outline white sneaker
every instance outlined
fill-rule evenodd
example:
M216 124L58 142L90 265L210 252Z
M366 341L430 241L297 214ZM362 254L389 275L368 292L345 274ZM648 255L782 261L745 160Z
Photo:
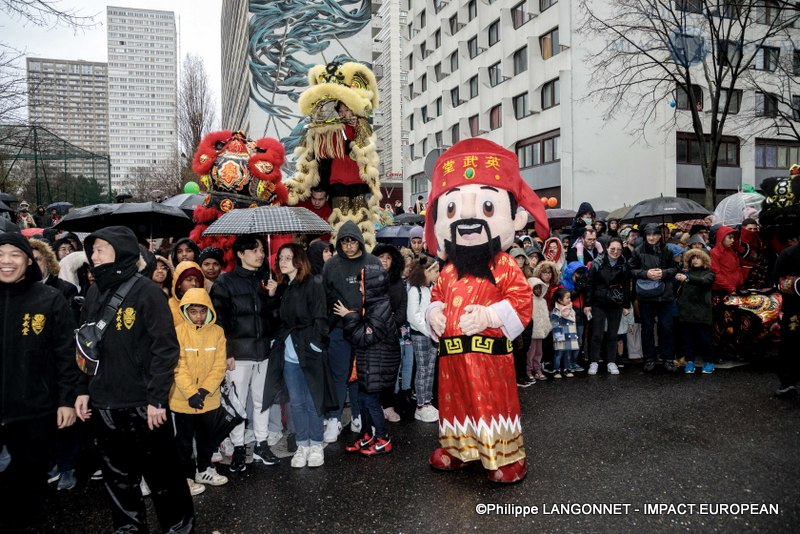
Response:
M187 479L187 483L189 487L190 493L193 496L198 495L204 492L206 488L203 484L200 484L191 479Z
M591 362L590 365L588 372L589 375L596 375L598 371L599 366L597 362Z
M330 418L326 427L324 433L324 443L334 443L337 441L342 428L341 422L335 418Z
M361 417L360 415L352 418L350 423L351 431L357 434L360 434L362 430L362 424Z
M196 473L195 478L195 482L202 484L207 484L213 486L220 486L225 484L229 481L226 476L218 474L215 468L209 466L205 471Z
M291 463L291 467L296 468L301 468L306 467L309 455L310 448L307 446L300 445L292 458Z
M308 467L321 467L324 463L324 450L322 444L318 444L312 445L308 448L307 463Z
M438 422L439 418L438 410L431 405L425 405L418 408L415 412L415 419L427 423L431 423Z
M140 490L143 497L148 497L151 493L151 491L148 485L145 481L143 477L140 482Z
M607 364L607 369L609 374L612 375L619 375L620 373L618 367L615 362L611 362Z
M268 435L267 440L268 446L272 447L278 444L282 438L283 436L282 432L269 432Z

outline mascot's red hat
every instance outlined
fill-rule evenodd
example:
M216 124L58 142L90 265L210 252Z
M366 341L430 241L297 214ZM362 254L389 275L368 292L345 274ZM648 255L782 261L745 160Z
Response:
M425 236L429 251L435 255L437 247L433 218L435 208L434 203L442 194L456 187L472 184L488 185L510 192L521 207L528 211L534 217L537 234L544 239L549 235L549 226L545 210L537 194L521 177L518 160L515 154L493 142L482 138L470 138L456 143L440 156L434 167L432 182L428 200L425 224Z

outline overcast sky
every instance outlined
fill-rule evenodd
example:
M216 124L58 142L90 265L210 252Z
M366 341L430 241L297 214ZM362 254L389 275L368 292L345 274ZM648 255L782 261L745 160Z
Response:
M38 27L30 23L11 17L8 13L0 12L0 40L29 56L59 59L98 61L107 62L106 25L106 5L171 11L175 12L179 43L179 54L182 59L189 51L202 57L212 85L217 106L217 117L219 121L220 97L220 16L222 0L119 0L115 1L101 0L54 0L53 4L62 11L74 9L79 15L92 16L97 24L91 29L82 30L60 27ZM25 69L24 57L19 65Z

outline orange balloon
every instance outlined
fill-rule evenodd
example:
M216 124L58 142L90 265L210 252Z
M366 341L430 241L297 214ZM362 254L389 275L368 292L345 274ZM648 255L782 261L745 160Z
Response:
M548 207L553 208L555 208L558 204L558 200L556 197L552 197L548 199L547 203Z
M547 197L541 197L540 199L542 204L545 205L547 205L548 199Z

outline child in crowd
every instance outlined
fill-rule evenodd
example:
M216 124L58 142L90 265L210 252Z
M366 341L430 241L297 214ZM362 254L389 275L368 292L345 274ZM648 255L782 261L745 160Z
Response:
M367 457L391 453L393 446L387 428L384 413L380 403L380 393L394 386L400 362L400 347L397 341L397 329L389 298L388 275L381 266L366 265L361 272L362 310L349 310L338 300L334 305L334 313L343 318L343 328L345 337L351 345L356 367L356 373L359 386L359 403L361 407L361 420L365 433L353 445L346 447L346 452L359 452Z
M176 266L173 276L172 295L169 299L169 305L172 312L174 324L176 327L180 325L184 322L184 318L180 303L183 297L188 290L192 288L204 288L204 277L201 269L199 265L192 261L182 261Z
M528 281L532 288L533 294L533 311L532 315L533 325L531 344L527 354L527 370L528 376L541 381L547 380L542 371L541 363L543 354L543 341L551 331L552 327L549 318L549 312L547 303L545 297L548 287L543 281L535 277L531 277Z
M576 329L578 337L577 340L578 344L576 357L571 360L571 370L576 372L585 370L577 364L577 357L583 348L584 342L584 333L588 322L592 320L589 312L584 313L586 295L591 287L591 284L587 267L579 261L573 261L568 263L559 287L567 289L570 293L570 299L575 312Z
M695 360L698 355L702 355L705 362L702 372L706 374L712 373L714 369L712 353L712 288L715 278L715 274L711 269L711 259L705 251L700 249L691 249L684 254L685 271L677 274L675 278L680 284L677 291L677 302L686 358L685 374L693 374L695 370Z
M438 345L432 341L425 319L425 313L430 303L431 297L431 291L430 287L437 279L439 272L439 264L434 260L425 258L414 262L407 279L408 283L408 303L407 316L410 327L410 336L412 341L416 366L415 384L417 408L414 417L421 422L434 423L439 421L438 411L432 404L434 379Z
M219 440L215 439L213 431L220 407L220 387L226 371L226 340L223 329L215 324L216 314L208 294L203 288L190 288L179 302L183 321L175 328L180 346L180 355L175 372L175 380L170 393L169 404L174 416L178 457L185 474L192 496L205 492L205 484L219 486L227 483L229 478L218 474L211 464L212 453L219 447ZM196 461L192 458L193 440L196 441Z
M555 294L555 305L550 317L553 334L554 352L554 378L558 379L562 378L561 369L565 370L563 375L569 378L574 376L571 370L578 353L579 345L578 333L576 326L576 312L572 305L570 291L565 288L559 288Z

